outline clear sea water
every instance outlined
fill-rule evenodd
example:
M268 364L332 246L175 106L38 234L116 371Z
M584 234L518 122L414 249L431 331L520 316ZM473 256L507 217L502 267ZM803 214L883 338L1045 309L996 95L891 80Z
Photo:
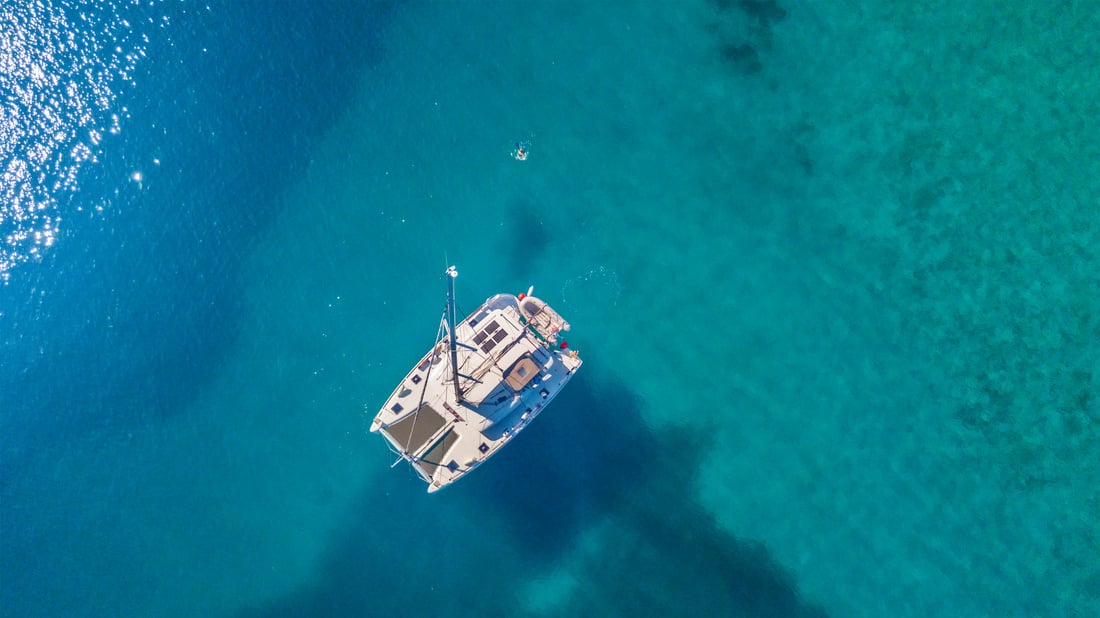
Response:
M2 0L0 25L0 616L871 616L1100 616L1100 114L1100 3L746 0L473 2ZM570 320L585 366L554 406L483 470L434 496L366 430L377 407L436 335L447 263L459 265L459 304L468 309L495 292L535 289ZM516 141L531 142L526 162L508 156Z

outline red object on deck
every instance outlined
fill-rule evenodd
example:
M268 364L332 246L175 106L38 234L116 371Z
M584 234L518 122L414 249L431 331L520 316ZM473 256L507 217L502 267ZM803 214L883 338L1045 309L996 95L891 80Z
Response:
M523 300L526 296L526 294L525 293L521 293L517 296L519 300Z

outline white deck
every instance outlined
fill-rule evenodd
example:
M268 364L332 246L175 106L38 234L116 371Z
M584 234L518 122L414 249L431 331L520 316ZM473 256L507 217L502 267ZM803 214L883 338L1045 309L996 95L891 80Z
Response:
M557 332L569 328L562 318L537 298L500 294L492 297L456 326L457 362L462 403L457 400L453 383L448 338L444 338L425 355L389 397L372 423L371 432L381 432L395 451L410 462L419 475L429 484L428 491L432 493L467 474L505 445L549 404L583 363L576 352L559 348Z

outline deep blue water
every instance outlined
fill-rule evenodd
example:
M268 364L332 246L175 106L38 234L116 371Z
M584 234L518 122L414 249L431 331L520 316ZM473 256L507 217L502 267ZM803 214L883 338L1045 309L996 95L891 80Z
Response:
M0 172L0 615L228 615L704 615L763 616L1094 615L1100 612L1100 371L1100 170L1095 33L1100 13L1091 4L826 5L782 1L635 3L65 2L0 5ZM376 407L432 339L442 305L442 269L457 262L460 306L532 284L575 325L571 340L587 363L552 409L479 474L433 497L366 430ZM509 156L517 141L531 142L527 162Z
M59 73L61 84L40 83L37 104L63 97L68 79L107 102L88 119L72 111L84 105L68 102L57 106L74 138L99 128L103 141L86 145L96 155L93 164L79 165L59 147L58 163L40 165L43 176L62 176L77 167L72 185L50 193L43 209L61 220L58 242L39 259L17 265L2 293L3 370L0 374L0 412L3 424L1 456L6 494L14 476L36 473L27 460L43 449L68 448L84 439L107 442L183 413L219 370L241 327L240 263L256 236L278 214L286 180L305 167L310 145L343 110L363 68L378 57L377 33L387 19L389 4L284 3L268 6L255 3L209 7L199 4L54 3L45 9L12 5L4 9L5 26L53 35L50 20L61 19L71 29L86 36L89 44L77 50L47 49L45 69ZM66 545L39 546L24 525L65 526L56 512L35 523L34 502L7 493L3 537L5 564L2 607L13 615L59 612L42 582L51 579L76 597L82 594L48 567ZM31 139L5 144L9 158L27 158ZM15 63L43 61L13 45L4 50ZM140 52L141 59L123 76L118 57ZM28 117L42 111L30 106L12 120L36 130ZM58 479L41 490L64 492L66 480ZM111 116L122 116L113 134L103 129ZM67 72L78 63L96 78ZM114 611L92 604L87 610L96 616ZM5 233L22 225L12 217L4 221Z
M309 157L307 145L338 115L357 82L356 73L376 55L373 27L385 22L384 5L351 7L339 3L341 20L324 17L337 7L282 4L265 12L250 4L207 10L200 6L62 6L70 20L83 13L97 14L96 20L127 19L151 38L129 84L122 84L111 106L130 115L119 135L105 138L98 165L81 171L79 190L57 192L57 209L65 217L64 236L79 239L22 268L3 292L12 304L6 308L5 360L11 362L4 391L6 411L25 410L9 417L15 430L61 438L106 425L115 430L178 412L212 376L240 321L238 265L253 238L278 211L283 179L301 169ZM9 456L37 440L32 436L3 450ZM136 191L131 173L143 173L143 187ZM152 27L146 20L162 23L185 22L185 26ZM51 410L55 413L38 419L30 410ZM73 388L50 388L60 378ZM99 406L111 402L109 414ZM103 67L110 59L95 59Z

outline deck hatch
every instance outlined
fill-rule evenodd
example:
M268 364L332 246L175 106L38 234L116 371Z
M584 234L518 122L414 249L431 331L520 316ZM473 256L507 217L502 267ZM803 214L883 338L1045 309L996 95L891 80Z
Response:
M505 380L509 386L515 391L520 391L538 375L540 369L529 355L525 355L517 361L505 374Z

